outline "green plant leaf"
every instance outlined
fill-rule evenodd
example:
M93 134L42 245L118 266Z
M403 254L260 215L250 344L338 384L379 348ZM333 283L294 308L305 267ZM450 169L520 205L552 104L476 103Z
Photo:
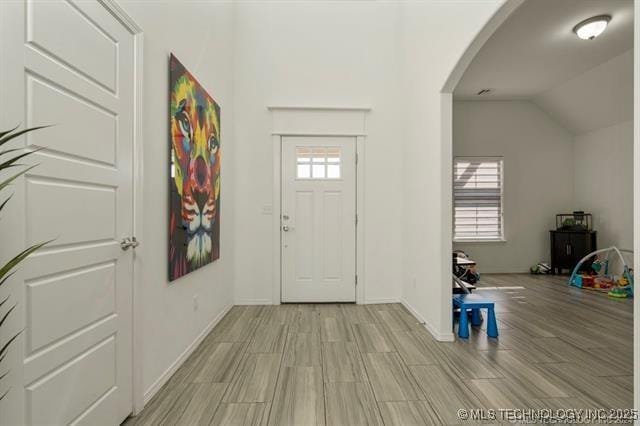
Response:
M33 165L23 170L11 177L2 182L0 182L0 190L1 190L8 186L9 184L22 175L26 173L30 170L37 166L38 165Z
M31 254L45 245L49 243L54 240L50 240L45 242L34 245L24 250L13 258L3 266L0 270L0 280L15 267L26 258Z
M22 164L16 164L16 161L20 160L20 159L28 156L42 149L40 148L37 149L32 151L25 152L10 159L2 163L0 163L0 171L1 171L10 167L20 166Z
M38 126L30 128L24 129L15 133L11 133L14 129L0 136L0 146L1 146L6 143L13 139L17 138L23 134L43 128L50 127L50 125L44 125L42 126Z
M6 342L5 345L0 348L0 363L3 361L7 354L8 350L10 346L18 337L21 333L22 332L19 332Z
M1 279L0 280L0 286L6 282L13 274L14 276L15 271L10 273Z
M16 130L20 125L18 125L13 128L9 130L0 132L0 138L1 138L10 133Z
M13 194L9 196L5 201L0 204L0 211L2 211L2 210L7 203L13 196Z
M11 307L0 320L0 327L3 325L7 318L15 308L17 306L15 305Z
M23 150L25 148L21 147L23 148L17 148L9 149L1 151L0 152L0 156L9 154L10 153Z

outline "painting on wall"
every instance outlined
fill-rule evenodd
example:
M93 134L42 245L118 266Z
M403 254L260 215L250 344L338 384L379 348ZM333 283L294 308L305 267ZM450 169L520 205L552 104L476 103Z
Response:
M173 54L170 58L170 165L169 258L169 280L173 281L219 258L220 252L220 107L195 78Z

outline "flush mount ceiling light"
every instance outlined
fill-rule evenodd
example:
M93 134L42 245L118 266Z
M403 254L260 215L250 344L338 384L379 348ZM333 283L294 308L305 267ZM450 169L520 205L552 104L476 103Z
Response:
M573 32L580 38L586 40L593 40L603 32L604 32L608 24L611 19L611 15L598 15L585 20L579 23L573 28Z

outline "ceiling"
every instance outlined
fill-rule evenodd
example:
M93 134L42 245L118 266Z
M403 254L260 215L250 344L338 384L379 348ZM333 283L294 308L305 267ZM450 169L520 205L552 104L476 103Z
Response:
M455 90L454 97L459 100L486 100L531 99L633 48L633 0L527 0L493 34L472 61ZM581 40L571 30L580 21L599 14L609 14L613 17L606 31L593 41ZM477 92L486 88L492 89L489 94L477 96Z

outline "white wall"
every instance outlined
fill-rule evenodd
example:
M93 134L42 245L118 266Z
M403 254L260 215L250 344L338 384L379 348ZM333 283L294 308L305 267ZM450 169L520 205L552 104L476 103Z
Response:
M503 273L528 272L529 267L540 261L549 261L549 230L555 228L555 214L573 211L573 136L530 101L455 101L454 106L453 127L453 156L504 156L504 214L506 242L454 243L454 248L464 250L477 262L480 273Z
M267 105L339 106L359 106L372 107L367 119L365 174L365 302L399 301L401 295L402 205L402 132L399 91L398 4L387 2L268 2L238 2L237 7L235 58L236 154L237 183L236 208L236 304L280 302L272 299L273 273L272 256L274 233L271 214L263 214L263 206L272 206L273 182L271 117Z
M447 98L443 99L440 92L459 59L477 34L503 2L494 1L420 2L403 2L401 8L401 36L404 122L403 179L404 208L402 222L403 246L403 263L402 298L426 324L436 337L443 339L453 339L450 327L450 241L450 209L450 187L445 184L450 172L450 148L442 145L442 136L451 130L441 125L447 118Z
M146 218L141 248L144 282L139 284L144 307L142 322L143 339L143 386L147 393L154 390L154 385L180 356L219 314L233 302L234 233L234 180L235 144L233 130L233 3L227 2L160 2L123 1L122 5L144 31L144 205ZM171 52L190 70L221 106L222 159L221 174L221 254L219 260L169 284L167 277L168 199L168 59ZM193 299L198 296L199 308L195 311Z
M575 208L594 214L594 227L598 232L598 247L602 248L614 245L620 248L632 249L633 245L633 120L625 122L574 137Z
M536 96L533 101L555 118L559 123L574 134L581 134L585 133L626 121L632 120L633 110L633 50L629 50L624 53L611 59L548 90Z

